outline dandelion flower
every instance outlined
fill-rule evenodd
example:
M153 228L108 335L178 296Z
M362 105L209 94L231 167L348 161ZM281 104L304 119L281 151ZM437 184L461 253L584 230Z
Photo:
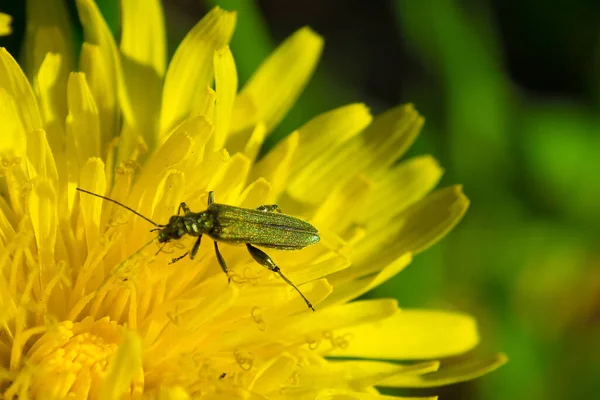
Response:
M352 104L315 117L293 132L262 159L256 158L262 142L289 110L313 72L324 42L309 28L300 29L281 44L239 91L234 60L228 46L235 24L235 13L215 8L188 33L167 67L162 10L158 0L122 2L122 36L118 47L93 0L77 0L76 5L85 34L77 64L62 1L30 1L23 72L8 51L0 50L0 109L3 131L0 152L2 179L0 203L0 389L5 399L69 398L252 399L380 399L376 387L429 387L471 379L503 364L503 355L442 368L436 359L464 353L479 342L473 319L465 314L432 310L400 310L393 299L353 300L403 269L414 255L434 243L458 222L469 204L459 185L431 192L442 172L431 157L419 157L394 164L416 138L424 119L408 104L373 117L363 104ZM155 221L166 222L183 200L196 211L205 209L208 191L214 191L218 202L250 208L277 202L286 213L309 221L319 229L322 242L300 251L273 251L269 253L318 310L312 313L294 290L274 274L255 263L242 246L222 244L221 251L233 275L230 285L219 267L212 247L204 242L195 260L186 258L171 266L168 261L190 249L193 237L171 242L157 254L148 222L114 204L76 191L77 187L111 197Z

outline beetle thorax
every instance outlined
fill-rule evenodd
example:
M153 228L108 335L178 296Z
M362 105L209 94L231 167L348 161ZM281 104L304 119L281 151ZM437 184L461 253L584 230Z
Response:
M212 228L213 224L213 220L211 216L208 212L204 211L199 213L191 213L183 217L186 233L192 236L197 236L203 234L207 232Z

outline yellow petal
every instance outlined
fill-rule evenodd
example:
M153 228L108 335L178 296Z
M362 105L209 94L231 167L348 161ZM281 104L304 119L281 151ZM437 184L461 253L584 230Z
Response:
M34 130L27 135L27 157L29 161L30 170L29 173L30 177L40 176L52 184L54 188L58 188L58 174L51 148L46 138L46 133L42 130Z
M41 263L47 265L54 264L54 251L56 240L58 222L57 205L57 197L56 192L51 184L47 181L39 181L35 186L30 197L29 209L38 250L38 256Z
M363 135L366 154L364 158L370 161L366 171L372 179L376 179L383 175L392 164L399 159L412 144L420 132L424 119L417 113L412 104L398 106L375 117L372 124L366 129Z
M18 115L19 111L13 98L2 88L0 88L0 120L4 121L3 128L3 140L0 141L0 157L6 163L16 163L20 162L21 158L25 153L26 149L26 131Z
M326 304L337 304L354 299L392 278L410 264L413 256L409 253L405 253L395 259L391 258L396 254L392 253L384 257L375 257L371 260L366 260L365 264L352 265L351 267L335 274L328 278L336 289L333 294L327 298Z
M73 39L73 30L65 2L61 0L27 0L26 7L27 17L23 53L26 74L31 78L35 77L42 62L49 52L59 55L62 60L61 76L65 82L69 73L75 70L75 47Z
M65 94L67 90L67 83L68 75L64 73L65 66L61 55L54 53L47 53L43 61L38 70L37 76L34 81L36 94L38 99L40 111L50 138L49 142L56 144L52 146L55 150L62 146L62 138L64 130L64 120L67 114L67 100Z
M251 165L250 160L241 153L237 153L229 160L225 167L220 169L218 173L214 175L207 187L214 191L218 202L225 204L239 204L239 198L242 191L247 180Z
M157 0L134 0L121 3L122 30L121 41L122 64L126 87L131 99L136 99L132 103L132 109L135 116L136 128L143 136L145 142L150 149L154 148L158 137L158 128L163 81L166 65L166 38L163 12L161 2ZM120 156L120 159L128 159L135 143L131 137L128 149L123 150L124 155Z
M362 175L360 175L351 180L334 190L320 206L313 217L312 221L314 225L320 228L326 228L331 230L339 235L343 234L355 220L357 215L360 215L365 206L365 201L369 196L373 186L372 182Z
M281 335L286 336L302 336L314 331L316 329L320 331L336 330L336 332L350 326L372 326L375 322L394 315L398 310L396 301L391 299L380 299L376 300L359 301L331 307L325 308L314 313L308 313L282 319L276 322L277 328ZM373 341L374 344L385 343L380 341ZM363 340L370 340L366 338Z
M474 348L480 342L475 322L472 317L462 314L442 311L424 310L402 310L401 312L387 319L346 329L338 330L336 334L350 336L348 348L335 348L329 356L401 360L429 359L446 357L461 354Z
M175 169L169 169L164 172L164 176L160 180L152 203L151 214L153 220L158 221L167 221L169 217L176 214L178 207L182 201L185 188L185 176L182 172Z
M333 188L361 172L361 165L366 161L361 158L362 141L357 135L368 126L372 118L367 108L362 105L352 105L338 109L315 118L300 129L301 135L300 142L301 148L305 148L303 132L307 132L306 149L292 165L294 173L292 178L288 185L288 192L291 197L299 201L311 204L320 204ZM319 141L319 135L323 135L324 139L323 143L310 145ZM310 147L319 148L319 152L315 153Z
M267 395L276 392L282 385L286 383L296 369L298 362L296 358L284 352L281 356L274 358L260 368L254 380L249 386L249 390L260 394Z
M271 191L270 196L267 202L272 202L279 198L279 195L286 186L291 166L293 162L294 156L299 143L299 134L296 130L285 139L276 145L276 147L257 163L255 164L249 179L254 180L262 177L271 183Z
M215 51L214 56L214 67L216 94L215 113L215 131L211 141L212 141L214 151L224 146L227 138L233 105L237 91L238 80L234 60L230 50L227 45Z
M422 199L426 195L436 186L443 172L437 161L430 156L420 156L402 162L387 172L375 186L373 193L364 204L358 220L363 224L368 225L370 229L377 230L383 225L388 223L391 216L396 215L407 207Z
M370 231L356 249L353 259L357 263L369 259L379 248L385 248L396 254L401 254L409 252L415 254L424 250L439 240L455 226L461 219L469 205L469 201L463 193L460 184L436 191L390 220L389 223L374 231Z
M17 312L17 300L9 288L8 281L3 277L0 281L0 326L9 331L6 327L9 322L13 320ZM5 355L9 350L2 349ZM8 258L8 253L6 252L4 257ZM4 266L4 261L2 260L0 265ZM0 212L0 221L2 215Z
M98 110L93 96L87 83L86 76L82 73L72 73L69 78L67 92L67 99L69 111L67 118L67 135L73 140L75 155L81 164L85 163L90 157L100 157L100 145L101 141L100 134L100 120Z
M134 204L141 198L141 191L154 181L164 171L178 164L183 163L190 152L194 151L195 137L201 136L200 141L200 146L195 149L199 152L194 153L194 157L203 157L204 145L207 139L207 129L209 136L211 128L203 117L199 117L187 120L177 128L171 136L160 147L156 149L147 162L131 196Z
M258 123L255 127L247 141L244 147L243 153L251 160L254 161L258 156L261 147L263 143L266 136L266 127L264 123Z
M297 173L302 171L310 164L322 158L326 160L327 154L335 154L342 145L358 135L364 129L371 123L372 117L368 108L363 104L351 104L321 114L315 117L298 129L300 132L300 146L293 167L293 171Z
M191 112L200 96L204 94L204 88L210 87L213 77L213 56L215 51L229 43L235 24L236 16L234 12L225 11L216 6L200 21L196 24L183 40L177 49L168 67L165 79L162 101L160 128L161 137L169 134L171 129Z
M178 387L170 388L161 387L158 397L158 400L187 400L191 399L188 393L182 387Z
M103 200L96 197L80 193L81 211L82 211L88 252L96 245L99 239L100 221L103 204ZM81 172L80 183L80 187L84 189L104 196L106 192L106 181L104 169L104 164L100 158L90 158L85 164Z
M13 215L9 205L8 205L2 196L0 199L0 243L5 246L15 233L15 230L13 226L14 219L14 215Z
M505 355L500 353L486 358L464 361L453 364L443 365L438 371L422 374L398 375L379 382L380 386L394 387L423 388L442 386L460 382L469 381L493 371L506 363L508 360Z
M380 386L380 382L391 380L397 376L401 377L407 375L420 375L437 371L439 368L440 363L436 361L432 361L412 364L400 364L387 362L358 360L346 361L336 361L333 358L329 366L333 373L342 374L345 376L349 384L354 388L358 390L364 390L372 386Z
M3 13L0 12L0 36L4 36L9 35L12 33L11 22L12 22L12 18L10 15Z
M142 369L142 345L140 340L135 333L130 332L126 334L116 353L110 361L100 392L100 399L107 400L115 400L123 398L124 395L130 393L132 384Z
M100 125L100 143L108 143L114 135L116 137L118 123L117 94L112 87L114 75L110 69L110 63L104 59L105 55L99 46L88 43L83 43L81 51L80 64L80 70L85 76L91 95L96 106L99 117ZM100 149L104 154L104 149Z
M313 72L320 57L323 45L323 39L309 28L305 27L297 31L283 42L261 65L244 87L240 94L239 102L244 103L250 102L256 106L256 112L254 118L242 120L242 115L238 111L238 107L234 108L232 132L240 131L254 125L260 121L265 123L268 131L272 130L283 118L294 103L306 85Z
M47 53L38 71L34 84L41 114L43 118L46 134L44 139L47 143L48 149L45 153L52 156L52 161L46 159L46 164L56 171L51 173L61 177L61 184L64 185L68 180L69 174L66 153L65 139L66 135L65 128L68 107L66 94L68 77L62 56L54 53ZM59 201L67 209L66 203L65 188L58 189Z
M42 128L41 118L33 91L25 75L15 60L4 48L0 48L0 92L3 98L2 117L3 124L8 124L8 127L3 127L3 139L18 134L23 136L20 138L11 138L17 142L24 142L24 135L33 130ZM21 148L18 154L22 154L25 148ZM5 148L6 145L2 139L3 144L1 148ZM10 133L13 129L18 131ZM12 108L8 105L12 103ZM9 129L12 124L13 128Z
M164 76L166 64L166 40L165 25L162 4L160 0L129 0L121 3L121 27L122 25L120 48L123 55L136 64L153 70L158 78L162 78Z
M77 0L76 3L79 16L83 30L85 42L99 46L102 55L102 59L105 64L104 68L107 74L107 79L110 84L109 89L118 94L119 104L125 120L132 124L135 120L126 86L125 86L119 52L112 35L96 4L93 0Z
M193 107L190 114L194 116L203 116L208 122L214 123L214 113L216 96L216 92L210 87L206 87L204 93L199 94L198 98Z
M271 185L264 178L260 178L248 185L244 190L240 196L240 201L239 206L245 208L255 208L261 205L266 204L266 200L268 197L271 189Z
M437 396L429 397L403 397L391 396L369 393L362 393L354 390L334 389L326 389L320 391L315 398L315 400L436 400Z

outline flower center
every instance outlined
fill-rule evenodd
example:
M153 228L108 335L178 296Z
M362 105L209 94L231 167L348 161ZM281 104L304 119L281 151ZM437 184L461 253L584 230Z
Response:
M23 368L7 394L14 390L17 394L26 386L33 399L40 396L51 398L61 398L74 395L75 398L87 398L98 393L108 365L112 356L117 349L125 329L106 317L97 321L88 316L83 321L74 323L70 321L61 322L55 327L51 328L38 339L27 352Z

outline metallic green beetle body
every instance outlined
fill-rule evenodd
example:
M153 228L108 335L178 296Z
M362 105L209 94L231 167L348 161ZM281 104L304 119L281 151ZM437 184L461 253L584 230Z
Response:
M181 202L177 215L171 217L167 225L163 225L158 235L158 242L164 243L181 238L185 234L196 237L206 234L216 241L235 243L248 243L263 247L285 250L298 250L310 245L318 243L320 239L316 228L310 224L297 218L273 211L279 210L276 205L264 205L254 209L250 209L215 203L213 192L209 192L209 202L207 210L197 213L191 212L185 202ZM184 215L179 215L183 209Z
M213 203L205 211L198 213L191 213L182 217L176 216L168 223L179 227L183 225L186 234L197 237L201 234L206 234L215 240L232 243L249 243L263 247L285 250L296 250L317 243L319 239L318 231L310 224L294 217L279 213L244 208L221 204Z
M77 190L108 200L125 208L155 225L159 232L157 238L159 243L165 243L182 238L186 234L197 238L191 250L180 256L171 260L170 264L174 263L189 255L191 259L195 258L200 246L202 235L206 235L212 238L214 242L214 248L219 264L230 280L229 272L225 261L220 252L217 242L225 242L237 244L245 244L251 256L261 265L276 273L299 293L310 309L314 310L313 306L294 284L284 276L280 269L268 255L253 245L282 250L298 250L316 243L320 240L317 229L310 224L297 218L280 213L276 205L264 205L254 209L250 209L215 203L213 191L209 192L207 210L196 213L191 211L184 201L180 204L177 215L172 216L166 225L157 224L134 210L112 199L78 188Z

